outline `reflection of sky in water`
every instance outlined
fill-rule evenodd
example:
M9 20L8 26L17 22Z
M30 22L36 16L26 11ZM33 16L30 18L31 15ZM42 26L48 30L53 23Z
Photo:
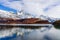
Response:
M7 39L8 40L8 39L13 40L50 40L51 38L51 40L55 39L59 39L60 40L60 36L59 33L60 35L60 30L58 29L53 28L55 27L41 27L43 28L35 29L29 29L19 28L15 28L7 30L5 30L1 31L0 35L1 35L0 38L2 38L2 40L5 39L3 40ZM5 38L4 36L5 34ZM3 34L1 34L1 33L2 33Z

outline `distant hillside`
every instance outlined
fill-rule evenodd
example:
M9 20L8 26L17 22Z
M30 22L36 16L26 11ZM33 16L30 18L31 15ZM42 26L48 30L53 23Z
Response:
M46 20L42 20L38 18L31 18L21 19L17 19L5 18L0 18L0 24L52 24ZM31 26L20 26L10 25L8 26L0 26L1 29L11 28L16 27L29 28L40 28L40 25L39 27L33 26L35 27Z
M49 20L43 20L39 18L28 18L22 19L18 19L6 18L0 18L0 23L5 24L49 24L51 23L47 21Z
M54 28L56 28L60 29L60 20L56 21L52 24L56 27Z

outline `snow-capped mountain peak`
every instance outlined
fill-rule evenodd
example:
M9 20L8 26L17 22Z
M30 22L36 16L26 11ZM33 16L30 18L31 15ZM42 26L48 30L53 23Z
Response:
M3 18L15 18L13 19L17 18L19 17L16 17L16 13L15 15L14 13L2 10L0 10L0 17Z
M15 13L2 10L0 10L0 17L3 18L8 18L19 19L28 18L32 18L32 15L28 14L29 13L25 13L22 11L17 11L16 15Z

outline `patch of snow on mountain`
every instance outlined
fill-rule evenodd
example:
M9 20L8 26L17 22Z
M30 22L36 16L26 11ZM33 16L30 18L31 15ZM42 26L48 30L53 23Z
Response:
M2 10L0 10L0 17L3 18L18 18L16 14L14 14L11 12L6 11Z

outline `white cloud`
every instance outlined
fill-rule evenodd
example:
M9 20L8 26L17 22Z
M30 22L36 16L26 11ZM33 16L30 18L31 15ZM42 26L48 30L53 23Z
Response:
M1 4L17 10L21 10L24 9L25 12L30 13L31 15L35 15L36 17L39 17L40 15L44 15L47 14L49 16L54 18L57 18L57 17L60 18L60 16L58 16L59 14L57 14L57 12L59 13L59 11L56 11L56 10L58 10L58 7L53 8L53 5L55 5L55 4L60 4L59 2L60 2L60 0L23 0L21 1L21 0L14 1L14 0L13 1L10 1L10 0L4 0L2 1L0 0L0 2ZM48 8L48 11L46 12L44 11L45 8ZM21 3L24 3L24 5L22 6L22 4ZM53 15L55 15L54 17ZM24 8L23 7L24 6ZM51 10L53 10L51 11ZM52 15L52 14L54 14ZM59 8L60 8L60 7ZM57 9L56 9L57 8ZM60 10L60 9L59 10ZM54 11L55 11L55 12Z
M56 5L58 6L52 8L45 13L50 17L56 18L60 18L60 5Z
M4 0L2 1L0 0L0 3L5 6L18 10L21 10L22 8L21 1L14 1L10 2L10 0Z
M35 15L36 17L39 17L40 15L45 15L46 14L44 10L46 8L48 7L49 8L50 7L50 9L47 10L50 10L53 7L53 5L55 5L60 2L59 0L23 0L24 3L24 10L25 12ZM55 16L53 16L54 14L53 12L54 12L54 10L57 10L54 8L54 10L52 9L53 10L46 13L48 14L48 16L51 15L50 17L52 17L55 18L55 16L57 17L57 16L60 17L60 16L57 15L57 16L56 15ZM52 16L51 14L53 14ZM50 13L52 13L50 14ZM57 13L56 14L57 14Z
M14 1L16 2L12 2L9 4L5 6L7 6L13 8L17 10L21 10L22 8L22 6L20 2L18 1Z

